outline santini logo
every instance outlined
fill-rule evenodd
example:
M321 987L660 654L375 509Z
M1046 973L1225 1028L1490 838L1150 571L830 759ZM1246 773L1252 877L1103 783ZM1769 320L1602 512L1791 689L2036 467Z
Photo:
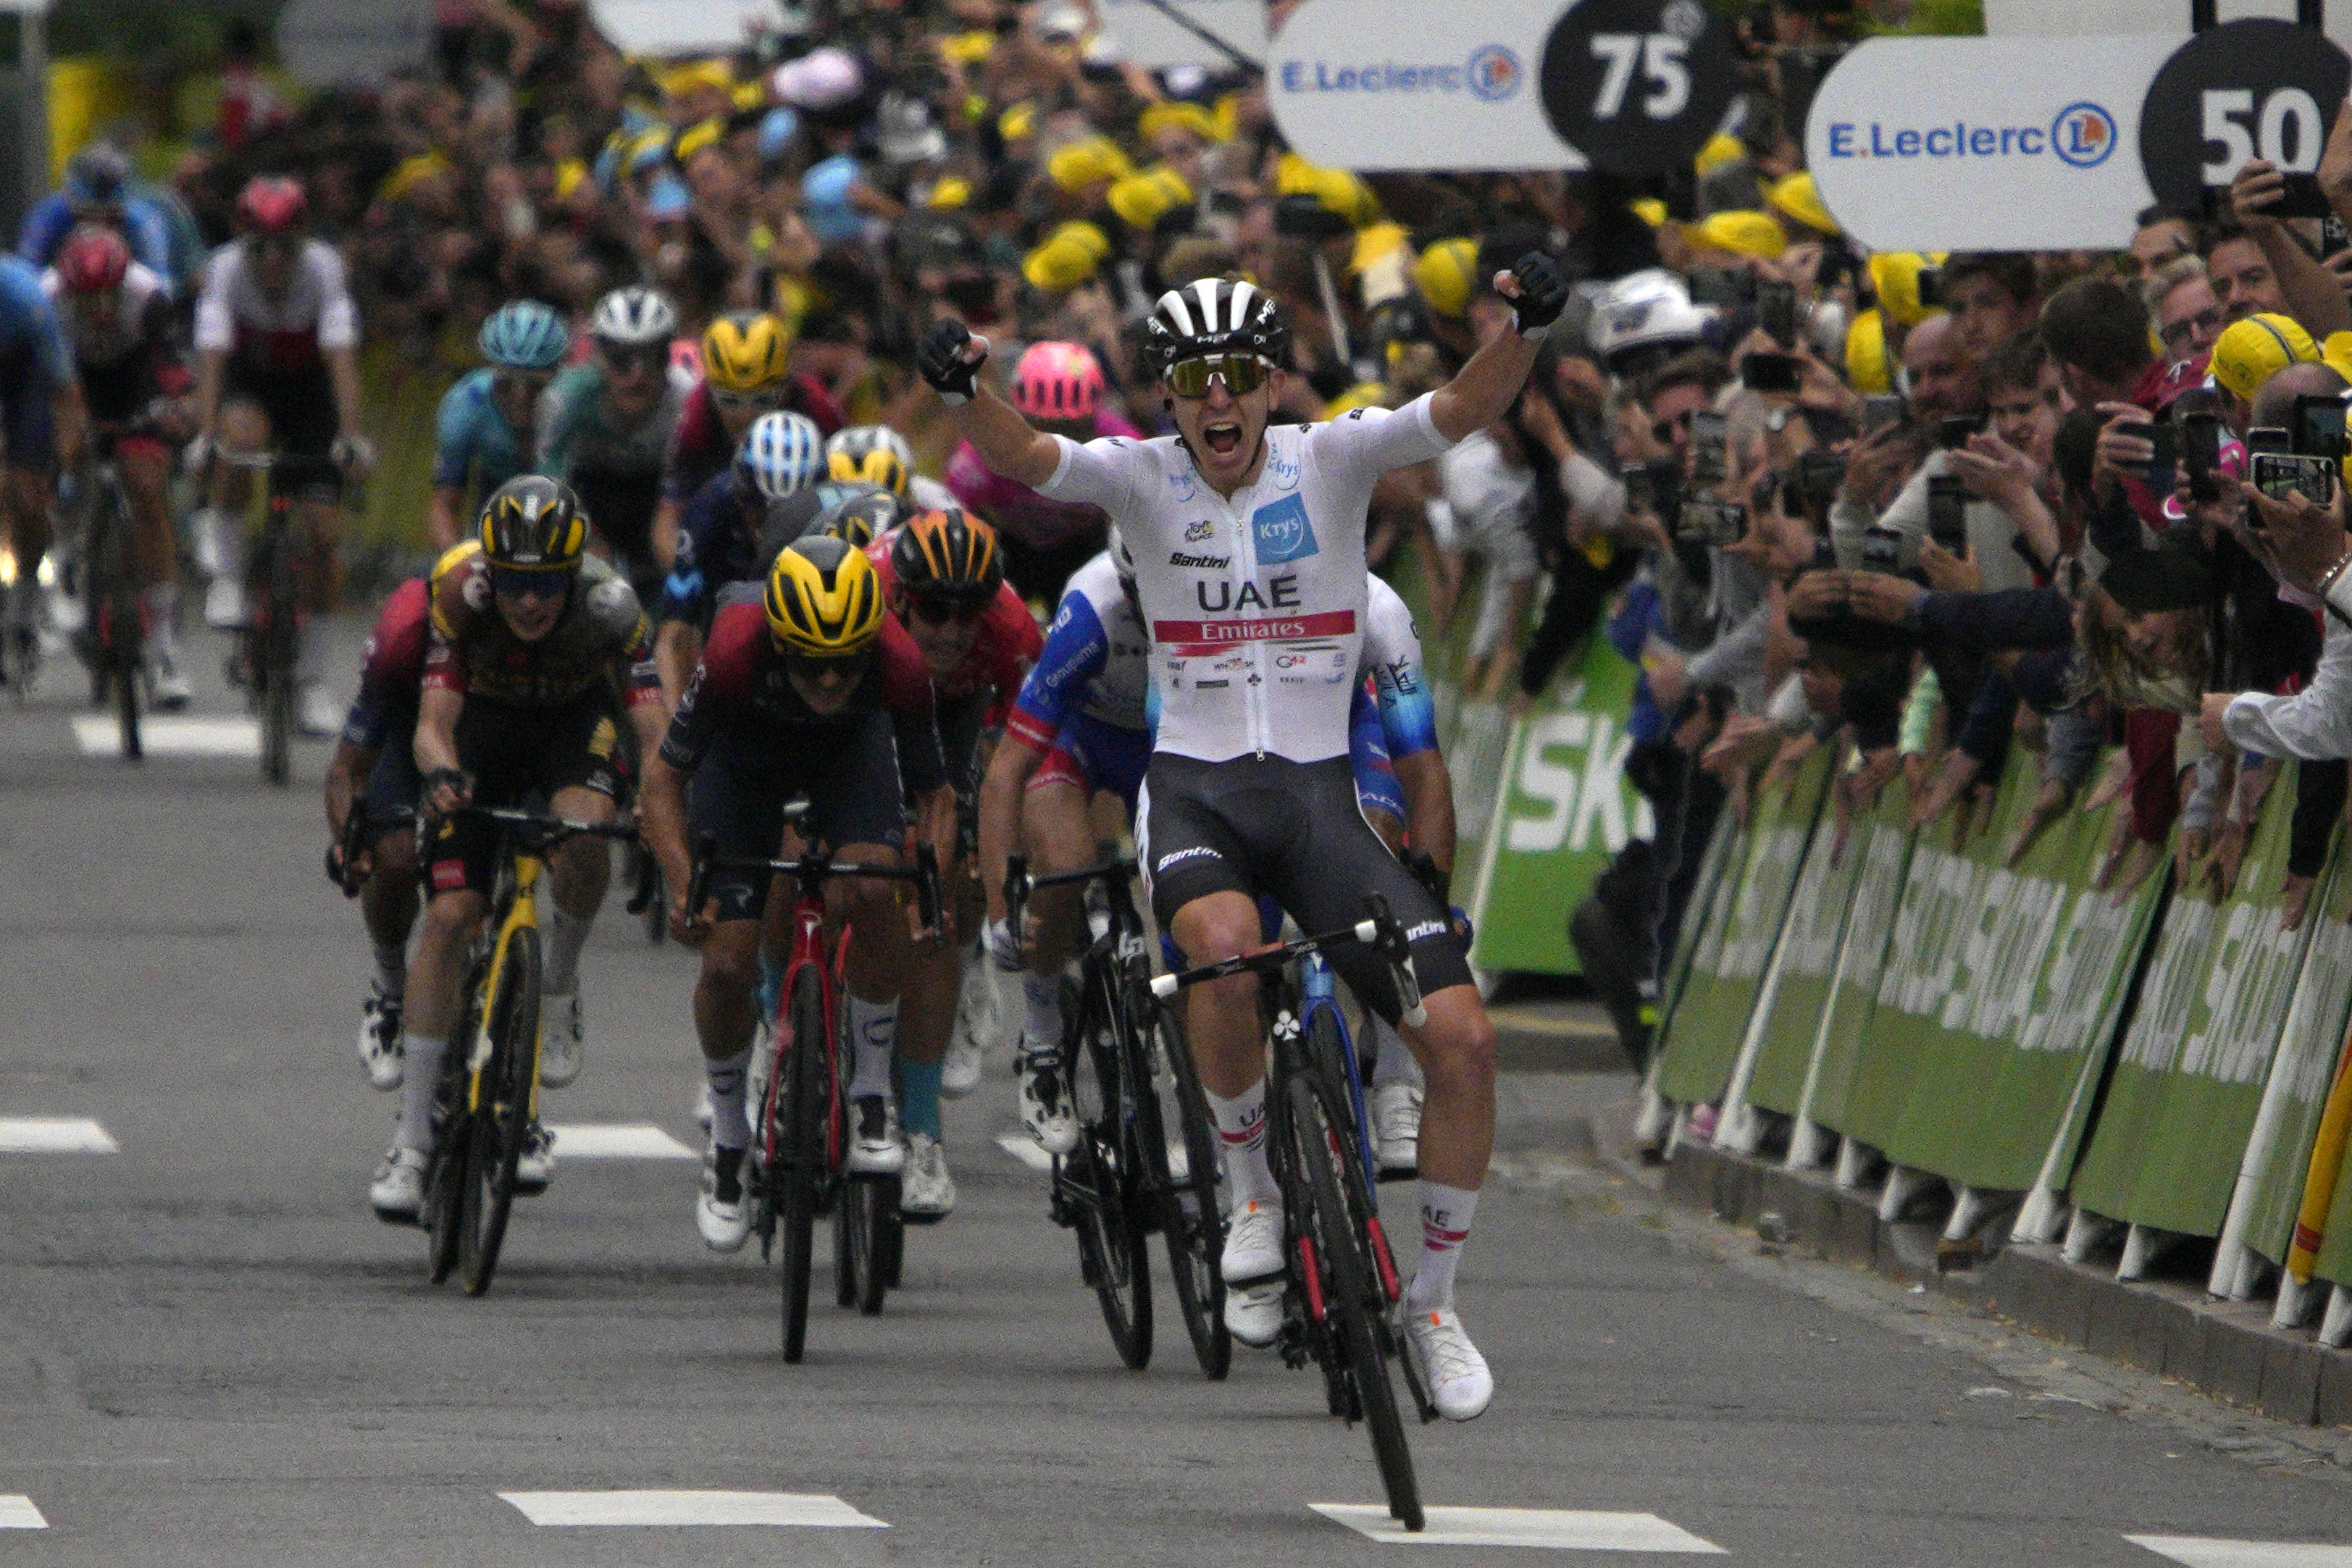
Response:
M1828 127L1828 151L1832 159L1990 159L2053 156L2074 168L2096 168L2113 153L2117 141L2116 122L2102 106L2085 101L2067 106L2046 127L1985 126L1958 121L1929 128L1891 127L1881 122L1833 121Z
M1197 555L1174 550L1170 557L1170 564L1173 566L1209 570L1223 569L1229 565L1230 557Z
M1411 64L1391 60L1339 66L1321 61L1287 60L1281 64L1278 74L1282 91L1294 94L1320 93L1467 94L1480 101L1496 102L1513 98L1526 78L1525 66L1514 50L1497 43L1475 48L1463 64Z

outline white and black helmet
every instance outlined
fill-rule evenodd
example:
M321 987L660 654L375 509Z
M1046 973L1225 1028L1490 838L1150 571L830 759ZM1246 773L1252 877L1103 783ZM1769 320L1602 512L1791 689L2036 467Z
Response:
M1178 361L1208 354L1239 352L1254 354L1279 364L1285 358L1289 334L1276 299L1247 281L1205 277L1161 295L1144 329L1142 354L1152 372L1162 377Z
M680 320L675 308L662 293L646 287L633 286L614 290L601 298L592 315L590 336L600 342L627 347L666 344L677 335Z

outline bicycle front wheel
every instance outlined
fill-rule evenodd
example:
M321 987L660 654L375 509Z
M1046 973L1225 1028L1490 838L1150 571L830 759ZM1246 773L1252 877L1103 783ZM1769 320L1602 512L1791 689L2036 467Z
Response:
M1160 1223L1178 1306L1202 1371L1211 1380L1223 1380L1231 1367L1232 1340L1223 1321L1222 1201L1218 1193L1221 1147L1186 1041L1171 1012L1156 1009L1156 1029L1139 1038L1156 1041L1168 1071L1159 1093L1160 1128L1176 1127L1181 1136L1166 1148L1167 1178L1162 1186Z
M1122 1022L1091 975L1077 1012L1077 1027L1066 1037L1064 1061L1079 1121L1078 1146L1057 1162L1056 1181L1078 1237L1083 1278L1094 1289L1115 1348L1125 1366L1140 1372L1150 1364L1153 1331L1147 1223L1138 1174L1129 1159L1122 1055L1116 1032Z
M428 1233L428 1281L438 1286L458 1265L461 1197L467 1185L474 1144L470 1117L466 1109L467 1075L457 1051L446 1052L436 1093L435 1139L427 1167L425 1199L418 1219ZM472 994L477 977L469 973L467 994ZM461 1030L457 1039L470 1039L471 1029Z
M782 1355L789 1364L803 1359L807 1324L817 1190L827 1166L829 1079L824 1061L824 1015L818 974L804 965L795 974L784 1017L790 1037L780 1041L782 1083L772 1092L777 1124L768 1178L775 1192L782 1278Z
M478 1296L488 1289L502 1245L515 1194L517 1166L529 1132L537 1062L541 966L539 932L525 925L512 932L488 1017L491 1051L482 1072L473 1119L475 1151L464 1195L472 1223L460 1224L460 1273L467 1293Z
M1316 1278L1335 1350L1343 1357L1358 1410L1367 1426L1392 1516L1411 1531L1419 1531L1425 1523L1412 1461L1386 1362L1385 1297L1369 1257L1369 1245L1352 1217L1345 1189L1345 1162L1355 1158L1353 1130L1302 1075L1287 1085L1294 1157L1305 1179L1307 1211L1293 1219L1298 1234L1312 1243Z

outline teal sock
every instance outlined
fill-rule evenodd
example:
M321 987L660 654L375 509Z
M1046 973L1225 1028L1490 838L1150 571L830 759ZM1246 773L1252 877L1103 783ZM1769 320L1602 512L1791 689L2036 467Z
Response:
M902 1128L909 1134L920 1133L938 1140L941 1135L940 1103L943 1061L919 1062L901 1059L897 1061Z

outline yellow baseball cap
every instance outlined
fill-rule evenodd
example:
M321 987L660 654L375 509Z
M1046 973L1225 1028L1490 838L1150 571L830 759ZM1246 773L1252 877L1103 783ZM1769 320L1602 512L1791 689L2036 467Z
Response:
M1422 296L1434 312L1450 319L1462 318L1476 286L1477 244L1471 238L1456 236L1436 241L1423 250L1413 267L1413 277Z
M1717 212L1686 231L1685 238L1696 246L1729 252L1739 256L1766 260L1777 259L1786 248L1787 235L1780 224L1767 214L1751 210Z
M1214 115L1208 110L1195 103L1179 100L1152 103L1140 113L1138 125L1139 135L1148 143L1164 130L1180 129L1189 131L1205 141L1216 142L1226 140Z
M1108 193L1108 202L1119 219L1137 230L1150 231L1168 212L1192 203L1195 193L1188 182L1171 166L1163 162L1114 183Z
M2352 331L2339 331L2331 335L2320 346L2321 361L2352 382Z
M1098 134L1076 140L1056 150L1047 160L1047 172L1057 187L1066 192L1076 192L1097 183L1122 180L1134 172L1131 162L1115 142Z
M1668 219L1668 210L1664 201L1653 197L1636 198L1629 204L1630 209L1654 230L1663 227Z
M1109 242L1098 227L1080 221L1061 224L1045 241L1026 254L1021 265L1024 277L1033 287L1054 293L1067 292L1092 278L1099 263L1110 253Z
M1808 228L1828 235L1838 235L1842 231L1821 200L1813 175L1809 172L1801 172L1786 176L1774 183L1767 193L1767 203L1770 208Z
M1941 260L1914 253L1875 253L1869 257L1868 266L1874 291L1885 316L1904 327L1915 326L1936 311L1919 299L1919 273Z
M927 204L929 207L938 210L950 210L967 206L971 195L971 182L961 176L950 175L940 179L931 188Z
M950 36L941 41L942 53L950 59L961 65L971 66L987 60L992 53L996 43L995 34L988 30L975 30Z
M1748 157L1748 149L1739 139L1727 132L1719 132L1705 143L1694 159L1695 172L1703 178L1724 165Z
M1864 394L1882 394L1893 390L1885 320L1879 310L1874 308L1859 313L1848 329L1843 354L1848 382L1854 391Z
M2211 353L2210 371L2216 381L2239 398L2250 402L2271 376L2290 364L2315 362L2322 358L2319 348L2303 326L2283 315L2266 312L2251 316L2230 326L2217 340Z
M1037 108L1034 101L1024 99L1005 109L997 120L999 134L1006 142L1017 142L1027 139L1035 132L1038 118Z
M1310 194L1329 210L1347 219L1354 227L1362 228L1380 219L1378 201L1365 183L1349 171L1313 165L1294 152L1286 152L1277 162L1276 187L1277 194Z

